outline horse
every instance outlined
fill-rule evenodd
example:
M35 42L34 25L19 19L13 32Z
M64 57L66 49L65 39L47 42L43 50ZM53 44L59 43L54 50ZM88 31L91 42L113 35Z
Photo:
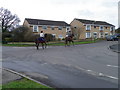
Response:
M72 33L72 35L65 38L65 47L68 46L70 46L70 43L72 43L74 47L74 43L73 39L74 35Z
M39 43L41 43L42 49L45 49L47 46L45 39L44 41L40 41L38 37L36 40L35 38L35 44L37 48L38 51L39 47Z

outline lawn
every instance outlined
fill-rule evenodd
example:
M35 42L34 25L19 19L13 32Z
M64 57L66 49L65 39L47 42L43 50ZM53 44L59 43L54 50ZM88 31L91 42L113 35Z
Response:
M24 78L20 80L13 81L9 83L2 85L2 90L6 90L5 89L7 90L9 88L41 88L47 90L47 89L50 90L55 90L55 89L44 86L33 81L29 80L25 78Z
M20 42L18 43L13 43L3 44L3 46L13 46L22 47L26 47L35 46L35 44L34 43L30 43ZM64 46L65 45L64 42L50 42L46 44L49 46ZM76 41L75 40L74 45L84 44L95 43L97 41Z

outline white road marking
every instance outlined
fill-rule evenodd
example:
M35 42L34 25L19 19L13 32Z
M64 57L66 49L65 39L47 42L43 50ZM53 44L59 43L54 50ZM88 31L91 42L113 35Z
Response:
M81 68L77 66L76 67L76 68L87 72L93 75L96 75L102 77L106 77L117 80L119 79L116 77L111 76L103 73L96 72L92 70L88 70ZM115 65L115 67L116 67L116 66Z
M118 66L112 65L108 65L106 66L111 67L118 68Z
M118 80L118 78L116 77L111 76L107 75L104 75L109 78Z

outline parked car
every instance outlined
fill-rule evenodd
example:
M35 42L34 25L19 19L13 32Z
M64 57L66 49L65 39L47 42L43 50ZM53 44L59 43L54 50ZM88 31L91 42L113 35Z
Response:
M109 41L118 41L118 40L120 36L120 34L113 34L115 35L110 35L106 37L106 40Z

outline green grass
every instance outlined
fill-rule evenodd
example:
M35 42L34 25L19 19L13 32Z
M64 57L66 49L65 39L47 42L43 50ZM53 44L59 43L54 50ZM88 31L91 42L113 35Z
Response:
M3 44L3 46L11 46L22 47L26 47L35 46L35 44L33 43L26 43L22 42L20 43L15 43ZM66 44L63 42L50 42L46 44L49 46L64 46ZM97 41L78 41L74 42L75 45L84 44L95 43Z
M20 44L16 43L18 44L2 44L2 46L13 46L22 47L26 47L35 46L35 44Z
M2 85L0 85L0 90L2 89Z
M25 78L24 78L20 80L13 81L9 83L2 85L2 89L13 88L44 88L42 89L46 88L45 89L55 90L55 89L47 87L32 81Z

